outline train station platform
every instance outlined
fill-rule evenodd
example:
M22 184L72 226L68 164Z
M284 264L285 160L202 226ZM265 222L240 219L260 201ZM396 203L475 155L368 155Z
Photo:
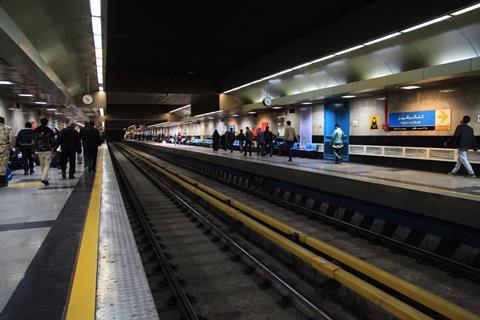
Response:
M331 161L301 158L294 158L292 162L287 162L288 158L281 156L266 157L257 156L255 152L250 156L245 156L238 151L233 152L221 150L216 152L209 148L195 146L150 142L138 142L130 141L126 143L134 144L178 157L186 157L225 167L281 182L286 182L308 189L317 190L340 197L357 200L361 202L395 210L403 212L405 216L412 214L475 229L480 229L480 179L473 179L460 176L451 176L444 174L382 166L368 165L350 162L346 162L338 165Z
M23 170L15 171L9 186L0 190L0 319L115 319L127 318L158 319L157 313L119 189L108 150L104 145L99 153L98 165L95 173L83 172L83 165L77 165L76 179L62 179L60 169L50 168L50 186L44 186L40 181L39 166L33 175L23 175Z

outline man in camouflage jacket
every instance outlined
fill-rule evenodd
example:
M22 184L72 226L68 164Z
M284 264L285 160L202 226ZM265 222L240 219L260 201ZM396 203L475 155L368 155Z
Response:
M11 128L5 125L5 119L2 117L0 117L0 187L4 187L8 186L8 181L6 175L6 169L8 158L9 160L10 153L15 141L15 137Z

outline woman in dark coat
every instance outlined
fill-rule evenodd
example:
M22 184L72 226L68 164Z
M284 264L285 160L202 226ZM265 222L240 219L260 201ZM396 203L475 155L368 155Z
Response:
M212 141L213 139L213 149L214 151L218 151L219 150L220 142L220 136L217 130L216 128L213 134Z

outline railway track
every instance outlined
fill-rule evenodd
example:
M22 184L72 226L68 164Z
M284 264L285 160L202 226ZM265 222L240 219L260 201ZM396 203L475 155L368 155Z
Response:
M221 228L222 223L203 210L195 208L189 204L189 200L175 192L171 186L158 179L149 179L145 174L113 146L111 150L121 183L125 201L139 249L161 319L332 319L307 298L298 292L267 266L258 260L243 248L244 244L227 235ZM352 318L345 314L341 317Z
M363 270L350 262L332 260L351 273L374 284L386 293L391 294L424 313L431 318L478 319L477 315L467 310L479 311L478 300L479 294L477 285L464 279L459 279L440 270L433 270L431 266L420 264L416 261L394 252L390 249L379 246L366 240L353 238L349 235L350 239L346 239L345 232L329 226L316 223L307 217L296 214L290 210L249 194L178 167L174 167L176 177L180 175L188 181L188 177L194 178L195 182L189 181L193 185L201 183L202 187L207 185L203 190L210 188L221 191L223 196L238 200L237 206L245 203L257 210L268 213L270 218L281 224L286 224L297 232L297 236L303 237L305 233L318 240L331 243L362 258L353 261L366 260L378 265L392 273L387 275L381 273L372 275ZM129 152L146 167L165 166L165 162L154 157L128 148ZM408 280L421 285L434 293L424 291L416 286L410 287L410 283L387 280L392 274L395 279L395 273L406 274ZM312 250L325 258L332 258L327 254L318 250ZM452 301L462 306L460 307L450 301ZM283 230L289 237L288 231ZM379 269L373 269L376 273ZM304 243L304 247L309 247Z

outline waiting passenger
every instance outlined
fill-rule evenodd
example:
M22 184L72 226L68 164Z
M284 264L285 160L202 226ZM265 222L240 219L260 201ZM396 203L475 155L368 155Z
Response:
M240 153L244 152L243 151L245 139L245 134L243 133L243 129L240 129L240 131L237 137L238 142L239 140L239 145Z
M60 159L61 163L62 177L66 180L66 172L67 162L69 162L69 179L74 179L75 169L75 153L80 154L82 151L79 133L75 129L74 123L67 120L67 127L61 130L59 134L59 142L61 149L61 154Z
M331 143L332 148L336 159L335 162L336 164L340 164L342 160L342 158L341 153L344 145L343 144L344 134L338 123L335 124L335 129L332 134Z
M296 136L295 128L291 127L291 121L286 121L287 125L285 129L284 136L285 141L286 151L289 157L288 161L292 162L292 148L295 142L298 141L297 134Z
M264 135L260 126L259 128L258 126L256 138L257 150L257 156L260 155L264 156L265 155L264 150Z
M2 117L0 117L0 187L4 187L8 186L8 180L6 174L7 161L8 161L12 147L13 147L15 140L12 129L5 125L5 119Z
M84 136L84 130L88 128L90 125L89 121L85 121L84 123L84 127L80 129L80 131L79 132L82 145L83 153L84 168L88 168L87 167L89 161L88 157L88 153L85 151L87 150L85 145Z
M47 126L48 122L47 118L43 118L39 120L41 125L34 130L33 135L35 145L35 149L37 150L39 158L41 171L42 175L41 182L45 185L49 185L49 181L48 174L50 166L52 159L52 152L55 148L54 141L54 131Z
M95 127L95 122L91 121L88 127L85 128L83 132L83 137L82 139L84 143L83 148L83 152L88 155L86 158L88 162L87 165L89 172L95 172L98 151L98 147L102 144L99 132Z
M269 153L270 155L270 157L272 157L273 151L273 142L275 137L274 137L273 133L269 130L269 126L266 126L265 132L264 133L265 151Z
M451 142L453 142L454 147L458 148L458 159L456 164L452 171L448 174L454 176L459 171L462 165L466 168L469 178L474 178L476 177L471 165L470 164L467 157L467 153L469 149L473 149L475 152L479 150L477 146L473 128L467 125L471 119L469 115L465 115L460 123L455 130L454 135L445 142L445 147Z
M248 150L250 157L252 154L252 148L253 132L248 128L250 127L246 127L245 137L244 156L247 156L247 152Z
M34 173L34 166L35 166L33 157L34 153L33 146L33 132L32 125L29 121L25 123L25 128L21 129L18 134L16 140L15 146L20 149L22 156L22 160L24 172L25 175L32 174Z
M233 152L233 147L235 139L235 135L233 129L234 128L230 128L230 129L227 133L227 134L226 138L228 147L230 150L232 154Z
M212 137L212 142L214 152L219 150L220 142L220 136L217 129L215 129L215 130Z

